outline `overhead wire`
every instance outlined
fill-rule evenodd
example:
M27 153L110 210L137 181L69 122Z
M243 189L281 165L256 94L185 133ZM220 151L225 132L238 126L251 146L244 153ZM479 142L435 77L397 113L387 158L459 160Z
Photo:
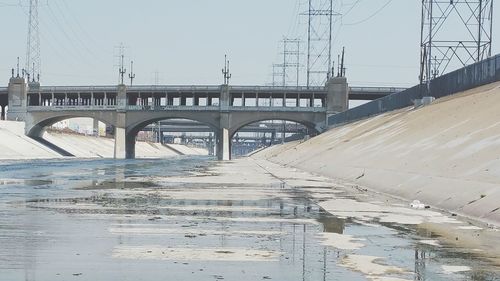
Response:
M58 1L53 1L54 4L57 11L61 16L62 19L65 24L70 30L71 34L73 34L74 38L78 41L80 46L91 56L96 60L100 60L101 59L97 57L95 53L90 50L85 42L85 40L82 40L80 36L77 34L81 34L73 28L73 26L66 17L59 6L57 2Z
M362 20L356 22L350 23L344 24L346 23L342 24L346 26L351 26L361 24L366 22L378 15L380 13L388 6L394 1L392 0L388 0L382 7L377 10L372 14L366 18Z

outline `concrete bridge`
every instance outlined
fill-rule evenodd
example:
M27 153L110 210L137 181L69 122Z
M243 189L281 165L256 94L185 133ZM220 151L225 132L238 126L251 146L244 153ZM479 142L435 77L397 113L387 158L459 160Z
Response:
M66 119L80 117L92 118L115 128L115 159L135 158L135 141L137 133L150 124L161 120L172 119L187 119L197 121L210 127L215 134L218 159L229 160L231 153L231 139L238 130L247 125L264 120L284 120L300 123L307 127L312 134L319 134L328 128L328 116L348 110L348 99L374 99L399 90L392 88L352 88L350 93L346 78L331 78L324 87L259 87L222 85L218 86L138 86L128 87L124 85L87 87L41 87L36 84L28 85L23 77L11 77L8 88L0 89L0 96L8 96L8 120L26 121L25 134L34 138L40 138L47 127Z

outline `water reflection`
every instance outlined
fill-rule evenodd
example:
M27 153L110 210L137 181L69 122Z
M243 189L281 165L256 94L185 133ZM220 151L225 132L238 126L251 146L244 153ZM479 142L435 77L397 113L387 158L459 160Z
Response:
M212 159L199 160L186 158L161 161L85 161L81 163L63 162L57 170L45 164L35 165L31 172L43 176L38 183L50 186L51 190L34 190L37 185L23 184L24 192L19 196L17 184L5 184L0 191L1 202L9 202L9 208L0 204L0 280L53 280L60 276L64 280L77 277L89 280L157 279L176 280L206 280L212 276L224 276L226 280L261 280L265 275L275 280L363 280L362 273L350 271L339 265L344 257L353 253L323 245L317 235L323 232L352 235L365 238L365 245L357 254L379 256L413 272L413 280L495 280L495 274L485 269L483 261L472 261L462 253L451 254L445 249L415 246L415 239L432 235L428 233L419 233L414 229L388 224L373 227L332 216L308 200L304 193L277 182L256 184L249 182L225 184L223 188L210 181L193 184L164 183L167 176L193 176L193 171L204 174ZM264 250L279 253L277 261L257 262L226 262L223 267L212 261L186 261L176 257L164 260L117 260L110 257L117 246L144 246L159 245L166 248L212 248L216 249L245 248ZM445 264L462 264L471 262L475 265L469 274L442 275L440 265ZM207 198L190 199L190 195L226 193L235 192L234 198L211 199ZM238 196L239 192L246 194L250 191L273 195L258 197ZM15 172L0 170L0 178L15 178ZM30 164L18 165L19 170L29 170ZM107 267L105 272L96 272L104 263ZM243 275L242 269L255 275ZM157 182L155 178L163 178L164 182Z

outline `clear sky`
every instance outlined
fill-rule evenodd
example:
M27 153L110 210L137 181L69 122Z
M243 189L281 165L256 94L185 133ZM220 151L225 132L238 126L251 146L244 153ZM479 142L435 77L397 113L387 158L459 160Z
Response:
M120 0L84 0L40 0L40 25L42 61L42 85L69 85L114 84L118 83L117 48L122 41L126 47L127 61L134 60L135 84L154 84L157 71L160 84L221 84L224 53L228 54L231 61L232 84L253 84L262 85L270 83L273 63L280 63L279 42L284 36L306 38L306 18L296 16L306 9L305 0L148 0L142 1ZM334 54L338 53L342 46L346 47L347 76L351 85L360 86L412 86L418 82L421 0L336 0L337 11L345 15L337 19L335 26ZM1 42L0 62L1 84L6 85L17 56L23 60L26 52L27 22L27 0L0 0L0 34ZM493 53L500 53L499 45L494 40ZM500 30L496 29L493 38L500 38ZM305 76L305 68L300 76Z

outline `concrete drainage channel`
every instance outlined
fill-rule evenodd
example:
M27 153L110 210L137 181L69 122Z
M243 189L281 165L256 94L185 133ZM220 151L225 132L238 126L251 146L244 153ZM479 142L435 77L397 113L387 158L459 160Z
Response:
M5 179L0 187L0 237L1 255L0 276L7 280L20 280L27 276L37 276L37 280L98 280L140 279L207 280L492 280L498 279L498 262L479 247L471 248L450 243L441 232L430 230L433 224L445 225L454 233L484 233L467 223L432 210L415 210L405 203L360 190L346 184L261 160L243 159L225 163L212 162L209 158L181 157L176 159L151 161L143 160L126 161L96 160L80 162L69 160L58 163L56 169L49 163L37 161L17 162L12 169L0 169L0 179Z

